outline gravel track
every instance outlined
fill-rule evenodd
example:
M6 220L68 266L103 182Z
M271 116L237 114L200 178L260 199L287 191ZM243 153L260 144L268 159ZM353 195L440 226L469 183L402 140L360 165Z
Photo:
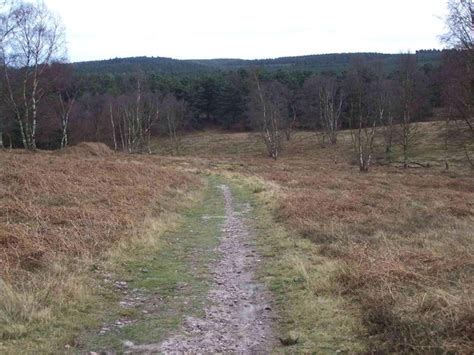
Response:
M248 354L269 352L274 344L271 327L273 318L270 306L270 296L263 286L255 281L254 274L260 260L259 256L255 248L255 237L247 227L242 213L236 212L234 199L228 186L222 185L221 189L225 200L225 224L223 229L221 242L218 248L220 259L212 268L214 275L214 282L208 295L209 305L204 311L204 316L200 318L188 317L177 334L159 344L136 346L128 349L127 353L151 353L160 352L168 354L190 353L195 354L222 353L241 353Z

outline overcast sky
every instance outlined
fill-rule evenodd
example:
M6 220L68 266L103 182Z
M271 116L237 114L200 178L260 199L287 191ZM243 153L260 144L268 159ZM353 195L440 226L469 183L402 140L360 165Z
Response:
M247 59L327 53L352 52L375 52L396 53L409 50L440 48L439 36L444 30L442 18L446 12L446 0L271 0L63 0L44 0L50 9L61 16L67 31L69 55L71 61L103 59L134 56L163 56L181 59L212 58L242 58Z

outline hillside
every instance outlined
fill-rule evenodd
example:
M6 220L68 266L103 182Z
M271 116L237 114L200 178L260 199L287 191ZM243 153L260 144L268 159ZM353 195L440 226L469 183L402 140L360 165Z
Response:
M73 64L77 72L88 74L120 74L140 72L167 74L181 74L204 73L213 69L196 62L180 60L170 58L158 57L133 57L131 58L117 58L106 60L79 62Z
M158 57L146 57L118 58L107 60L74 63L75 68L78 72L88 74L98 74L102 73L115 74L131 73L141 71L149 73L170 74L198 74L220 70L225 71L244 69L259 67L272 71L281 69L293 71L307 71L316 72L331 71L340 72L346 70L354 60L363 60L369 64L381 62L389 69L393 68L400 58L400 54L366 53L341 53L339 54L325 54L277 58L273 59L258 59L254 60L232 59L186 60ZM436 65L441 61L441 52L436 50L423 50L416 53L419 66L427 64Z

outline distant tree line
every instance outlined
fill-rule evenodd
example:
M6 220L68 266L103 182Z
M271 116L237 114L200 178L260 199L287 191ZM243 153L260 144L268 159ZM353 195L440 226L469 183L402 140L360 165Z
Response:
M336 54L324 54L252 60L234 59L181 60L161 57L135 57L73 63L75 70L80 73L93 74L121 74L135 72L139 70L146 73L197 76L207 73L214 73L220 71L236 71L240 69L248 69L256 67L263 67L269 71L283 70L288 71L309 71L315 73L330 71L340 73L348 69L352 62L356 59L362 60L368 63L377 62L382 62L387 71L393 70L397 65L401 54L361 53L338 53ZM420 50L415 53L420 66L427 64L438 66L441 60L442 52L438 50Z
M432 117L434 108L446 108L447 130L456 131L468 160L472 162L469 148L473 138L473 91L472 4L466 0L451 0L448 21L449 32L444 39L451 49L440 52L429 51L391 56L377 54L313 56L252 62L233 70L215 69L237 65L238 60L218 60L207 63L183 61L176 70L177 60L167 60L168 70L151 70L149 66L123 66L123 60L117 60L124 72L109 70L85 70L87 63L65 64L64 31L58 19L53 16L44 5L19 2L2 2L1 18L0 135L0 147L56 149L83 141L103 142L116 149L132 153L149 151L152 136L168 135L176 153L180 152L179 136L181 132L211 127L229 130L245 130L257 132L264 140L269 155L275 159L281 154L285 140L290 140L294 129L316 130L322 145L336 145L340 129L352 129L352 140L362 172L367 171L371 165L375 134L382 134L387 156L390 160L395 142L402 147L404 165L408 164L411 146L417 127L415 123ZM308 70L296 64L314 61L314 57L335 62L351 60L341 70ZM292 66L275 69L274 64L285 63L291 60ZM212 63L213 70L201 70L202 66L210 68ZM113 61L106 61L109 67L115 65ZM89 64L100 66L100 61Z

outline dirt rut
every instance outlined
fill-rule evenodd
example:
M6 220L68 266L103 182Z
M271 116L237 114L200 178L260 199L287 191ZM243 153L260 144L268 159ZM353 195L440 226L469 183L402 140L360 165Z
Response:
M255 281L254 273L260 260L255 248L254 236L246 226L243 214L235 211L235 203L231 192L228 186L220 186L225 200L225 211L226 215L221 242L218 248L221 258L213 267L214 283L208 295L209 305L204 311L205 315L201 318L188 317L178 334L158 344L131 347L127 353L140 353L159 352L171 354L176 353L256 353L267 352L272 349L273 341L271 328L272 320L272 314L269 295L263 286Z

